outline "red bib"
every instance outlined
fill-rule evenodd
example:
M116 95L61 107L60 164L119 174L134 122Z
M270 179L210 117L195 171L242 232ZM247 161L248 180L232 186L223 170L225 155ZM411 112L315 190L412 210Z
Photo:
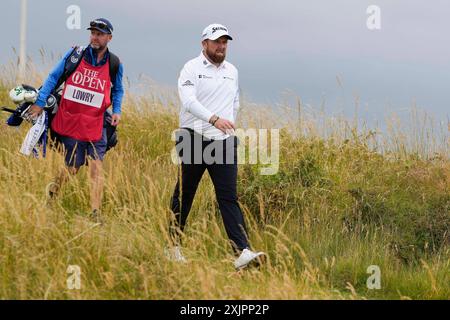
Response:
M51 124L51 128L61 135L66 136L83 141L97 141L101 139L103 126L103 116L105 111L111 104L110 96L111 84L109 69L109 61L102 66L92 66L82 59L81 63L66 81L58 110Z

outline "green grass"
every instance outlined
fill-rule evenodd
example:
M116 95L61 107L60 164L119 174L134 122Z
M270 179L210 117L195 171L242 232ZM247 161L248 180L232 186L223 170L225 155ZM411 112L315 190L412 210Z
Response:
M235 272L232 265L233 258L216 203L211 180L205 175L198 191L188 222L184 251L189 261L187 265L175 264L165 260L163 250L168 241L169 201L175 184L177 168L171 161L171 133L177 126L177 106L161 102L153 97L136 97L128 95L123 106L123 118L119 130L119 144L105 159L105 192L103 202L104 226L93 226L87 217L89 210L89 187L85 169L69 181L58 198L49 206L45 200L45 188L63 164L62 156L50 150L47 159L32 159L19 155L18 150L29 124L17 130L1 124L0 156L0 299L409 299L450 299L449 231L450 227L450 165L448 157L448 134L444 132L446 139L422 139L428 132L409 136L407 132L393 130L382 140L374 141L374 133L364 128L357 130L347 122L305 113L290 117L289 123L274 124L271 112L255 113L251 105L243 105L240 124L259 127L281 126L280 167L277 175L261 176L257 165L241 164L238 179L240 201L249 228L252 247L268 252L268 262L261 268ZM78 265L81 269L81 290L69 290L66 286L68 265ZM369 290L366 285L370 264L381 268L381 290ZM0 87L0 104L9 104L7 93L12 83L4 80ZM7 115L1 114L0 119L3 124Z

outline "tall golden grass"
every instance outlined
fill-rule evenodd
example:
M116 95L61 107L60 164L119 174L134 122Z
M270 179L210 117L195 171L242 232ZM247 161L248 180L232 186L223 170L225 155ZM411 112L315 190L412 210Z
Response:
M446 299L450 298L450 262L449 239L450 181L449 144L447 127L434 124L414 110L412 127L404 129L398 118L387 119L389 131L382 133L344 118L333 118L302 105L278 107L277 111L244 102L240 112L238 126L261 128L281 128L280 172L273 176L259 176L257 165L241 164L239 175L240 202L247 220L252 247L268 253L267 263L258 269L234 270L232 255L216 203L212 182L205 175L197 193L188 223L183 250L188 260L188 264L179 264L166 260L164 251L169 239L167 227L170 215L169 202L176 180L177 168L171 161L171 133L177 126L177 98L168 94L163 97L150 92L141 96L127 94L124 102L122 122L119 127L119 144L105 158L105 191L102 210L106 220L103 226L95 224L89 219L89 186L85 169L70 179L57 199L49 203L44 190L63 165L63 157L51 150L45 159L33 159L19 155L18 150L29 124L17 129L2 125L0 146L0 299L11 299ZM1 67L0 100L2 105L10 105L6 94L15 84L15 63ZM369 265L378 265L381 271L381 290L368 289L366 285ZM68 289L68 265L78 265L81 271L81 289ZM29 64L29 84L39 85L46 76ZM1 114L3 124L7 115Z

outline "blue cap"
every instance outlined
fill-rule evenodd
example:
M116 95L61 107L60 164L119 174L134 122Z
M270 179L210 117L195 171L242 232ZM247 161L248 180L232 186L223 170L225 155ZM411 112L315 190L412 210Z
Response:
M99 18L90 22L90 27L86 29L88 30L92 30L94 29L104 33L111 34L112 34L113 28L112 24L106 19L104 18Z

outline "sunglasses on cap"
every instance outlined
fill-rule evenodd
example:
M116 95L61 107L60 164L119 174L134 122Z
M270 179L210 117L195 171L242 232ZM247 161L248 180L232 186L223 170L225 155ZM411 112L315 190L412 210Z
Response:
M90 22L90 27L93 28L98 28L107 31L108 33L112 33L112 31L108 24L103 21L99 20L94 20Z

